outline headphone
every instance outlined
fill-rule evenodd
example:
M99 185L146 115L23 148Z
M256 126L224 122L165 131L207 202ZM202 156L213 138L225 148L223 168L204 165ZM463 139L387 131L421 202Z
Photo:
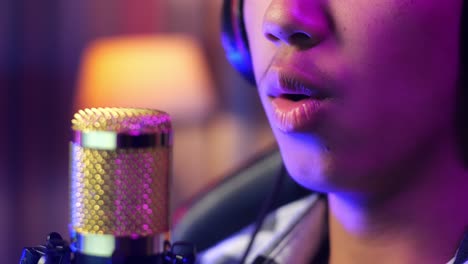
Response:
M222 11L222 17L221 21L222 25L221 32L221 40L228 60L231 64L246 80L255 85L255 80L252 62L249 50L248 41L243 18L243 0L224 0Z

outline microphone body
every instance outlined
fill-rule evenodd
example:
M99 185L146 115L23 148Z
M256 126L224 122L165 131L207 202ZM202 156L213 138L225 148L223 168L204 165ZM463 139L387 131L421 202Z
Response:
M195 248L191 243L178 242L171 245L169 231L169 194L172 154L172 129L169 115L161 111L146 109L114 108L95 108L82 110L75 114L72 123L73 136L70 145L70 219L69 229L71 240L69 246L58 233L50 233L46 246L25 248L19 264L152 264L195 263Z
M161 111L141 109L101 108L78 111L72 121L73 137L70 148L71 155L70 176L70 223L71 249L86 260L86 256L98 258L121 258L150 256L163 252L163 241L169 241L169 181L172 149L172 133L169 115Z

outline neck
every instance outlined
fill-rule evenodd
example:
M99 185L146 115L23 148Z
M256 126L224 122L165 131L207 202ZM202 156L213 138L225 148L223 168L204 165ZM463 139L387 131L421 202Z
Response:
M459 243L468 225L468 210L463 207L468 198L468 174L463 165L454 155L449 155L455 151L439 152L438 157L428 162L427 166L419 166L425 169L415 172L422 175L404 175L413 179L419 179L383 198L374 196L365 198L353 199L351 195L336 193L329 193L330 248L330 263L382 263L447 263L455 254ZM372 203L367 201L380 201Z

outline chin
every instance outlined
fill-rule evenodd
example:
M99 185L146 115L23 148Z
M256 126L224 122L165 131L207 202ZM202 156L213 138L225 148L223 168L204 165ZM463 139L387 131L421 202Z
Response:
M352 155L341 153L337 153L337 149L330 149L324 141L312 134L304 133L291 134L279 132L275 134L284 163L288 172L295 181L308 189L322 193L343 192L366 192L375 187L373 183L374 177L365 175L372 174L368 170L371 164L363 164L357 157L357 152Z
M331 192L334 188L333 179L334 175L333 168L332 156L330 152L327 148L318 138L311 135L299 134L284 134L280 132L279 133L275 133L282 157L288 172L294 180L303 186L311 190L321 192Z

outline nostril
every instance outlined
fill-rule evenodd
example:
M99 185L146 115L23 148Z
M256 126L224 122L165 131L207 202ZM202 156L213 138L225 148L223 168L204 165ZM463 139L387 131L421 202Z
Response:
M295 43L299 43L308 41L312 38L307 34L302 32L296 32L289 37L289 41Z
M288 38L288 42L294 45L296 45L300 47L307 48L315 45L316 44L316 40L311 36L303 32L297 32L293 34Z
M267 39L273 42L276 42L280 39L274 35L270 33L268 33L265 35Z
M303 31L291 32L280 30L273 32L265 32L266 39L274 43L284 42L290 45L296 46L301 49L305 49L310 48L314 46L318 43L319 40Z

